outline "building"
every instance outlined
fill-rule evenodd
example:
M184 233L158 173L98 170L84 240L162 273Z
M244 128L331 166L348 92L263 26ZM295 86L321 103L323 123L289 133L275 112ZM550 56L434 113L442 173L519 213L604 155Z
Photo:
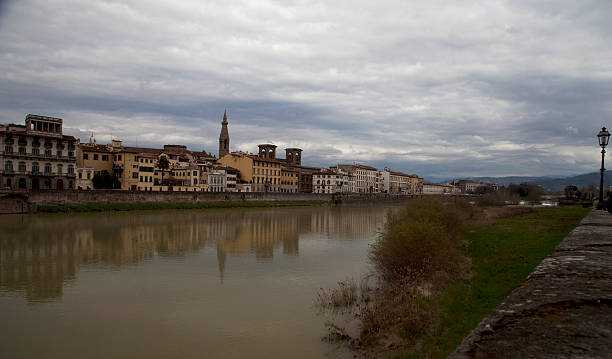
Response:
M458 186L461 190L462 193L470 194L479 193L477 192L483 193L497 191L500 187L495 183L490 183L480 182L468 180L458 180Z
M281 181L280 192L287 193L297 193L299 189L299 173L297 170L287 167L281 167Z
M25 117L25 125L18 125L14 124L0 125L0 184L2 188L28 190L53 190L74 189L76 185L76 138L62 134L63 119L29 114Z
M336 168L335 171L329 170L322 170L321 172L313 174L313 193L325 193L329 194L342 193L349 193L353 192L353 179L351 175L343 171Z
M93 168L89 167L77 167L76 170L77 174L76 181L76 189L83 190L94 190L93 182L94 172Z
M344 171L350 175L354 176L354 186L353 191L357 193L380 193L382 188L382 177L380 172L376 168L356 163L351 165L345 164L341 164L331 167L333 171L336 168Z
M392 171L386 167L385 170L381 172L382 192L393 194L419 194L422 190L423 179L414 174L406 174L402 172Z

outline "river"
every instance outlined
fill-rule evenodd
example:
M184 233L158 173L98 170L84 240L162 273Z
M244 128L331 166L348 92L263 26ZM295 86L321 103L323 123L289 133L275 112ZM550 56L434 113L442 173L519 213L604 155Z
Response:
M280 208L191 211L161 211L76 215L0 215L0 358L351 358L347 349L341 345L324 342L326 316L317 312L313 301L318 288L332 286L339 280L351 277L357 278L368 269L367 254L368 246L382 227L387 209L397 206L377 204Z

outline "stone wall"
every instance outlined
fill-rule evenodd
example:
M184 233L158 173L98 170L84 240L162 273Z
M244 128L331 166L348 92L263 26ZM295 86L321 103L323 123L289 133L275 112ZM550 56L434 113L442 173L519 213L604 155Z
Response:
M26 213L35 212L36 206L28 201L28 196L21 194L0 194L0 214Z
M331 201L333 195L300 193L260 193L200 192L152 192L111 190L76 191L41 191L28 193L29 201L36 205L72 205L105 204L150 203L191 203L237 201Z
M37 206L74 205L105 204L165 203L191 203L214 202L240 202L244 201L253 202L259 201L320 202L341 203L394 201L405 200L410 197L400 195L378 194L325 194L301 193L225 192L155 192L112 190L97 190L93 191L79 190L47 190L45 191L21 192L0 191L0 213L21 213L34 212Z

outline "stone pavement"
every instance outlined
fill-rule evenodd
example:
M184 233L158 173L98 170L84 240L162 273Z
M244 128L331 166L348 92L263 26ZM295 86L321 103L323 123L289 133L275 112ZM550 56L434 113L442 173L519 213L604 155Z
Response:
M545 258L529 276L524 284L515 290L487 317L473 331L448 358L456 359L479 358L612 358L612 214L604 211L593 210L583 220L562 242L549 257Z

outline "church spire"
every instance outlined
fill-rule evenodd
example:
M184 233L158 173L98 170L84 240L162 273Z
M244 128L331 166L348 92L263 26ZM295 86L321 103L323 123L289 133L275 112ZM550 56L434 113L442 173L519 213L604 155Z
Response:
M219 138L219 158L220 158L228 154L229 154L229 136L228 129L227 112L225 109L222 122L222 126Z

